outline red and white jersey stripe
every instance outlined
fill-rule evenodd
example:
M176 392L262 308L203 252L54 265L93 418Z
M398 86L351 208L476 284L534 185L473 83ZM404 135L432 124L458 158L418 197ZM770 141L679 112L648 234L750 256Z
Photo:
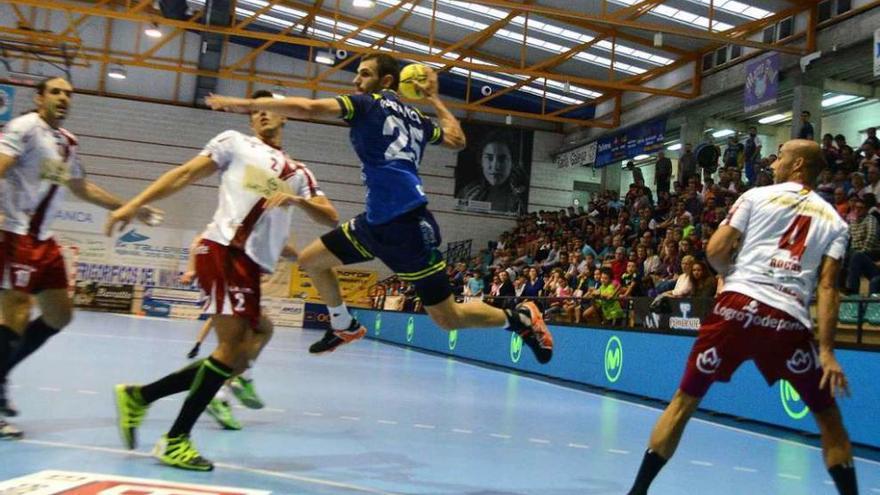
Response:
M267 211L264 206L267 199L276 192L281 191L308 198L324 195L310 170L304 164L294 161L282 151L265 143L258 138L230 130L219 134L208 143L200 154L210 157L217 165L220 171L219 202L212 221L207 227L202 236L217 243L241 249L267 273L272 272L289 237L292 218L291 207L276 208Z
M18 117L8 122L0 136L0 153L16 159L5 175L6 183L4 189L0 194L0 210L3 220L0 229L22 235L29 234L41 240L45 240L53 236L49 228L69 180L83 178L84 173L77 154L78 144L74 135L62 128L55 129L48 125L35 111Z
M816 287L823 256L841 260L845 255L849 235L847 225L832 206L813 191L793 182L779 184L749 190L738 199L722 224L731 226L742 233L739 251L724 284L723 292L731 291L747 295L758 301L783 311L797 318L809 329L812 325L808 304Z

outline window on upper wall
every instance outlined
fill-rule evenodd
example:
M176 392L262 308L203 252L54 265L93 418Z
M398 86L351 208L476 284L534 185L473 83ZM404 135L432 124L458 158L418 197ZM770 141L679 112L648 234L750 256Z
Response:
M836 14L839 15L847 12L852 9L852 4L851 0L837 0L837 5Z
M715 65L721 65L727 62L727 48L726 46L719 49L715 52Z
M713 67L714 66L713 61L714 63L714 53L710 52L703 55L703 61L702 65L703 71L707 71Z
M733 60L739 58L742 54L742 47L738 45L731 45L730 50L730 60Z
M779 23L779 28L778 39L781 40L785 39L789 37L793 34L794 28L794 21L793 16L785 19Z
M822 22L827 20L832 17L832 0L826 0L818 3L818 22Z
M763 32L763 40L762 38L763 43L772 43L776 41L776 25L772 25L765 28Z

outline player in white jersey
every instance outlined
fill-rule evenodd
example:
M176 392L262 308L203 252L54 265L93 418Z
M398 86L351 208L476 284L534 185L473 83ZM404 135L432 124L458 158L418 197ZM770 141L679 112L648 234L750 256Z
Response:
M195 270L200 286L207 296L206 312L212 315L218 346L210 357L144 386L117 385L116 392L120 431L127 448L136 448L136 431L150 404L162 397L190 390L179 415L169 431L156 445L154 455L165 464L184 469L207 471L213 469L213 463L200 455L190 440L190 433L197 419L226 380L246 370L255 348L262 348L271 336L272 323L260 313L260 274L272 272L287 243L292 219L291 204L300 207L315 221L330 226L336 226L339 215L320 189L312 173L302 164L291 160L280 148L284 118L271 111L254 111L249 118L255 136L247 136L236 131L223 132L209 142L200 154L185 164L166 173L123 207L112 213L107 223L107 234L111 234L115 226L127 223L141 204L173 194L187 185L216 172L220 173L219 202L212 221L203 233L196 253ZM268 91L258 91L253 97L273 97Z
M68 281L61 252L50 230L50 225L66 188L81 199L108 209L118 208L124 202L86 179L78 154L78 141L74 135L60 126L70 111L73 88L64 78L58 77L38 82L34 99L36 109L8 122L0 136L0 179L6 179L0 200L0 310L3 314L0 326L0 416L18 414L9 402L5 392L6 377L9 371L67 325L72 317L72 302L68 294ZM133 213L144 222L154 223L161 221L161 211L144 205ZM21 436L20 432L0 421L0 437ZM32 295L42 314L36 319L29 321Z
M819 427L825 463L841 495L853 495L858 493L851 446L834 396L849 393L848 382L833 348L839 305L837 278L848 240L848 227L832 206L810 188L826 163L816 142L803 140L792 140L784 144L778 158L772 165L776 185L749 190L741 196L707 246L707 258L714 268L725 277L725 284L699 334L690 355L679 389L657 423L630 495L644 495L664 464L674 453L688 421L713 382L728 382L738 366L752 359L770 386L781 378L790 382L813 413ZM813 290L817 290L818 330L818 350L811 328L809 303Z

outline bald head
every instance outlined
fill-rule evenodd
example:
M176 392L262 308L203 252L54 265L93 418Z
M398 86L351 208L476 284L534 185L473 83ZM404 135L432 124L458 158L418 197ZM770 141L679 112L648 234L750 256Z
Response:
M779 156L773 166L775 182L795 181L808 185L813 184L821 171L827 166L820 147L817 143L811 140L795 139L784 143Z

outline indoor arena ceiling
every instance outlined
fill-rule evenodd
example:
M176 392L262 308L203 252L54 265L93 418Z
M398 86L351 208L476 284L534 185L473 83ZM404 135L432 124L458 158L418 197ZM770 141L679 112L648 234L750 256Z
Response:
M101 0L94 2L47 0L3 0L15 9L17 18L0 21L0 41L38 43L49 53L70 57L73 63L111 63L324 91L340 92L340 84L330 74L355 69L356 54L388 49L403 59L425 63L443 71L444 93L464 100L450 105L476 114L489 113L587 126L612 127L618 125L622 93L631 92L691 99L699 94L703 55L726 46L741 47L743 54L768 50L801 55L814 51L818 1L778 0L383 0L231 0L236 20L229 26L205 24L205 0ZM102 17L118 22L155 23L168 31L163 42L186 31L225 34L225 41L250 46L249 54L209 72L186 63L155 60L155 48L130 54L114 46L113 36L106 36L105 47L84 47L78 30L87 18ZM287 77L244 70L253 58L267 49L314 62L319 55L329 55L331 60L317 75L292 74ZM809 13L805 28L794 27L790 37L781 42L763 43L757 34L801 12ZM30 9L64 12L68 20L67 27L48 32L29 25ZM608 99L616 102L618 110L598 119L592 118L595 105ZM690 71L672 81L661 77L685 66Z

